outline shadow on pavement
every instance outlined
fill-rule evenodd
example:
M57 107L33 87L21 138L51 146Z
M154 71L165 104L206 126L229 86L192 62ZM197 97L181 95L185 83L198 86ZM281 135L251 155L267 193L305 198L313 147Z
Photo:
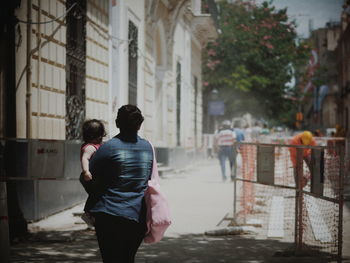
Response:
M310 262L315 263L332 262L327 254L320 254L316 257L299 257L291 256L287 257L275 256L275 252L284 251L292 247L292 243L283 243L277 240L257 240L252 236L228 236L210 237L203 235L183 235L175 238L164 238L163 241L157 244L143 244L139 250L136 259L136 263L152 262L153 263L186 263L205 262L209 263L222 262L249 262L253 263L264 262ZM12 262L101 262L94 231L88 230L81 231L61 231L39 232L32 234L27 240L12 246L11 249Z
M32 233L27 240L11 246L11 262L87 262L101 262L94 231L88 230L84 230L82 231L52 231Z

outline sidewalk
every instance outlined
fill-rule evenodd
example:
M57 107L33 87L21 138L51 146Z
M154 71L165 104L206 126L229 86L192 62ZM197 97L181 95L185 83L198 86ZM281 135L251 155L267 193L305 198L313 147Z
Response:
M331 262L325 258L319 257L315 258L307 257L280 257L274 256L276 252L291 248L293 244L274 240L259 239L253 235L205 237L204 232L208 230L214 230L216 226L227 213L232 211L232 203L233 187L231 182L222 183L217 160L207 160L189 168L184 172L171 174L163 178L161 182L163 191L167 195L171 207L173 223L167 232L165 237L160 243L152 245L143 244L140 248L136 258L137 263L153 262L170 263L184 262L188 263L203 262L213 263L218 262L248 262L252 263L265 262L310 262L314 263ZM79 217L74 217L72 213L82 211L83 204L31 225L33 233L28 240L12 247L12 262L101 262L94 232L87 229ZM344 216L346 220L344 227L344 255L350 254L350 247L345 247L349 244L350 216L349 210L345 210Z
M219 262L248 262L252 263L265 262L286 262L317 263L330 262L324 259L320 258L273 257L275 251L287 249L291 244L282 243L272 240L255 240L253 236L236 236L208 237L200 234L194 235L181 235L175 238L167 237L159 244L151 245L142 245L137 255L136 260L137 263L153 262L176 263L183 262L189 263L200 262L212 263ZM29 241L14 246L12 250L12 262L101 262L97 247L97 243L93 231L85 230L78 231L63 231L57 232L53 231L37 233Z

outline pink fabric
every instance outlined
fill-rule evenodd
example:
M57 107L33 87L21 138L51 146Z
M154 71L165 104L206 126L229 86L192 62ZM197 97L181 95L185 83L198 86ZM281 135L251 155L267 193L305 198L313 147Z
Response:
M159 177L156 159L153 146L153 163L151 179L148 182L148 187L145 193L145 198L147 209L147 217L146 219L148 230L145 236L144 241L146 243L156 243L160 241L163 237L166 230L171 223L169 206L165 197L160 191Z
M84 151L86 147L90 145L94 147L96 150L97 151L100 147L102 144L101 144L85 143L81 145L80 152L80 159L82 159L82 156Z

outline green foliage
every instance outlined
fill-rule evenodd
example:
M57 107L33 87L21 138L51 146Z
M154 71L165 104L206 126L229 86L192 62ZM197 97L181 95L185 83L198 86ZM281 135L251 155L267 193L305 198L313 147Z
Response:
M226 85L230 87L234 87L239 90L246 92L250 91L253 86L257 85L261 85L259 86L264 87L269 84L269 80L263 76L255 75L250 74L250 73L245 66L246 65L241 65L237 66L234 72L232 72L230 76L224 78L224 81Z
M331 76L330 69L329 71L328 65L320 65L316 70L313 76L312 77L312 82L315 87L319 87L327 83Z
M248 111L255 115L262 116L287 122L285 114L291 111L294 105L285 95L292 96L293 90L285 86L296 73L293 69L303 64L308 57L309 51L308 45L298 42L294 22L289 22L285 9L276 10L271 2L264 2L261 6L248 1L238 0L232 4L220 1L220 28L222 32L216 42L209 44L204 55L205 63L203 68L205 81L208 89L217 88L226 103L227 117Z

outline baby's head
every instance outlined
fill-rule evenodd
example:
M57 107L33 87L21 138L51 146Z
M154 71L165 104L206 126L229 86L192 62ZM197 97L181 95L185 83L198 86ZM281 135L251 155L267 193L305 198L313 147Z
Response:
M83 130L83 139L85 143L101 143L104 136L106 136L105 128L104 127L103 123L99 120L95 119L91 119L84 122L82 130Z

